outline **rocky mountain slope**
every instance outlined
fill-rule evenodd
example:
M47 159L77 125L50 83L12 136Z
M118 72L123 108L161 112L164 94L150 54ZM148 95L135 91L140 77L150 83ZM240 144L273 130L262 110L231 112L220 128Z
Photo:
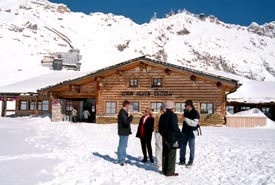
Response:
M0 81L0 86L50 72L49 69L41 66L42 57L53 52L66 51L73 47L79 49L83 57L81 71L91 71L143 55L147 55L156 59L188 67L206 71L220 70L240 75L257 80L275 80L275 22L260 25L253 23L248 27L224 23L213 16L195 15L185 10L161 19L152 19L150 23L139 25L128 18L111 14L93 13L88 15L77 12L71 12L66 5L50 3L46 0L11 0L7 1L0 1L0 52L1 56Z

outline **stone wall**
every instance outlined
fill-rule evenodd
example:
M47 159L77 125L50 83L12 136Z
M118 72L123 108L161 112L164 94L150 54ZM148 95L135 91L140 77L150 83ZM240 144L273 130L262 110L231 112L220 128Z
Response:
M52 102L52 122L54 122L63 121L64 119L64 114L62 112L62 107L63 109L62 105L64 105L64 100L60 99L53 99Z

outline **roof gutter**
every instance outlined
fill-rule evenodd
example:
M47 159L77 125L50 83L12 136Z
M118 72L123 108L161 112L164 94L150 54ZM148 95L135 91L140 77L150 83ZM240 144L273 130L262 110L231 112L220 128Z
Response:
M235 87L229 92L225 94L225 100L227 103L227 96L237 91L237 89L243 84L238 83L238 81L235 81Z

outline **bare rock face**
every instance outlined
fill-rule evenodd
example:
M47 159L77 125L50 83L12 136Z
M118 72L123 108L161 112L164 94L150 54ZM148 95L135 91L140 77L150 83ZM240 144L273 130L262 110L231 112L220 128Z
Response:
M70 13L70 10L67 6L63 5L59 5L57 8L57 12L62 13L62 14L65 13Z
M24 27L32 30L37 31L38 27L38 25L36 24L34 24L28 21L28 22L24 24Z
M266 36L273 38L275 37L275 22L267 23L263 25L258 25L257 23L253 22L250 26L249 25L247 29L250 33L251 32L255 33L259 35Z

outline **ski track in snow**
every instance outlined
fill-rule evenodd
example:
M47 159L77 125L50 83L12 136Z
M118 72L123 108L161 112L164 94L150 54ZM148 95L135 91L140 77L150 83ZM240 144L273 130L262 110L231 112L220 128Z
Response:
M8 155L0 156L0 163L15 160L24 160L27 158L36 158L42 161L46 159L54 159L56 160L53 170L43 169L39 172L41 173L54 175L49 179L38 181L38 185L86 185L90 184L97 185L101 184L124 185L132 184L136 185L143 184L186 184L190 185L204 184L215 185L221 184L226 185L237 184L256 185L263 184L270 185L275 184L275 129L240 129L207 127L203 127L203 136L197 137L196 142L196 153L195 164L189 170L182 166L176 165L176 170L180 175L177 177L166 177L160 174L160 171L153 164L147 163L141 163L142 155L139 139L135 137L136 129L136 125L132 125L133 133L130 137L127 150L128 158L132 163L122 167L115 163L117 158L116 153L118 140L116 124L108 125L87 124L85 123L78 124L59 122L61 123L52 123L47 120L39 119L26 119L23 121L31 123L24 124L24 128L28 127L35 131L34 135L25 139L26 142L45 152L17 155ZM0 119L0 123L5 122L5 119ZM179 150L177 156L177 163L179 158ZM154 138L152 144L154 152Z

